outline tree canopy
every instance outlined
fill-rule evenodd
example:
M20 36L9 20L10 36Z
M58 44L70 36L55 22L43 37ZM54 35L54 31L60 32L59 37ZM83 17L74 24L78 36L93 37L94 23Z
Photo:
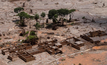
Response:
M73 9L69 10L69 13L75 12L76 10L77 9Z
M32 44L30 45L35 45L38 39L37 35L36 34L34 35L29 35L26 39L27 42L30 43Z
M39 29L41 26L38 22L35 24L36 29Z
M34 17L32 16L31 16L28 14L24 12L21 12L16 15L20 17L20 25L23 26L25 25L24 19L27 18L28 20L28 18L32 19Z
M53 9L49 11L48 16L49 19L53 19L58 13L58 11L54 9Z
M24 8L20 7L18 7L14 9L14 12L17 13L21 11L22 10L24 10Z
M32 31L31 30L30 35L36 35L34 31Z
M28 14L24 12L21 12L16 15L22 18L28 18L32 17Z
M44 18L46 15L43 11L41 14L41 18L42 16Z
M68 15L69 14L69 10L67 9L61 9L57 10L59 15L62 16Z
M39 19L39 15L37 13L35 16L36 21L37 20Z

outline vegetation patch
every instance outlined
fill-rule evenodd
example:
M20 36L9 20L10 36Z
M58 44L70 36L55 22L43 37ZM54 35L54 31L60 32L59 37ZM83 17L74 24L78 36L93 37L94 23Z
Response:
M34 25L36 28L37 29L41 28L41 25L38 23L37 23Z

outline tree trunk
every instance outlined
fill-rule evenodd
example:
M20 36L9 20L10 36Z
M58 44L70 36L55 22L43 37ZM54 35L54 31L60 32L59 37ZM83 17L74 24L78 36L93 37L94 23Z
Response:
M52 19L54 24L56 24L56 19L54 18Z
M22 17L20 17L20 25L23 26L25 25L24 18Z
M48 23L48 19L47 17L46 23Z

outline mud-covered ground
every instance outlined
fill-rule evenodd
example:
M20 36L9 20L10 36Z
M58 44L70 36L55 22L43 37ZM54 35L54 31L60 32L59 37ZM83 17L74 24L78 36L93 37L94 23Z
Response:
M37 13L46 12L47 15L50 9L56 9L65 8L72 9L76 9L76 12L73 13L74 16L73 19L77 19L80 21L74 21L79 24L75 25L67 25L67 27L61 27L59 28L55 31L48 29L44 29L46 28L40 29L37 33L37 35L40 36L44 37L48 35L46 34L42 34L45 33L54 32L54 35L49 36L52 37L54 37L60 40L64 39L68 37L78 37L82 34L86 33L90 31L102 30L107 32L107 14L106 16L107 10L107 1L105 0L33 0L27 1L25 0L21 1L17 1L11 2L4 0L0 0L0 34L5 34L5 36L1 36L0 44L5 43L3 42L11 41L11 42L15 41L19 39L24 39L22 36L22 38L18 36L20 28L14 23L14 21L19 19L19 17L15 15L18 13L14 13L14 8L18 7L22 7L24 2L25 4L24 11L32 15L35 15ZM71 65L75 64L78 65L80 62L83 65L107 65L106 59L107 61L106 54L107 54L106 47L105 47L103 51L102 49L99 51L93 51L93 50L78 54L72 57L64 57L65 60L64 61L60 61L60 60L52 62L54 60L59 58L55 58L56 56L52 56L46 53L42 53L37 55L35 55L36 59L37 60L26 63L19 59L13 62L8 62L10 61L6 59L6 57L0 54L0 61L0 65L6 65L4 64L13 65L48 65L58 65L56 64L63 65ZM65 46L64 49L66 50L62 50L66 53L63 55L67 55L72 54L72 51L76 50L73 48L69 48ZM32 23L30 24L32 25L32 29L34 29L36 30L33 26L36 22L35 20L29 20L29 23L26 24ZM85 21L81 18L85 16L88 20L86 21L89 23L82 23ZM25 27L26 30L30 30L28 25L27 27ZM96 23L91 22L92 19L94 19ZM31 8L33 13L30 13L30 10ZM48 16L44 17L47 18L47 17ZM57 56L59 57L61 57L61 56ZM9 33L11 34L8 34Z

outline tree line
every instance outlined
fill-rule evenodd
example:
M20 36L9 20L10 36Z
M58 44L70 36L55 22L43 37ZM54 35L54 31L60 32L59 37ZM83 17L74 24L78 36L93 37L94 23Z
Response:
M68 16L69 14L69 20L67 21L69 21L73 18L71 17L73 12L77 10L73 9L69 9L71 10L67 9L57 9L59 10L51 9L53 10L49 10L48 15L48 19L51 19L53 22L55 24L60 21L61 21L61 24L64 25L64 21L67 20L65 18L66 14ZM30 15L23 11L25 9L21 7L18 7L14 9L14 12L19 14L16 15L19 16L20 20L19 24L21 25L19 26L24 26L25 24L25 19L35 19L37 23L38 22L40 22L38 20L40 17L41 16L43 20L44 20L44 19L46 15L46 13L44 12L41 13L41 15L37 14L37 13L33 16ZM59 19L58 20L58 18L59 18Z

